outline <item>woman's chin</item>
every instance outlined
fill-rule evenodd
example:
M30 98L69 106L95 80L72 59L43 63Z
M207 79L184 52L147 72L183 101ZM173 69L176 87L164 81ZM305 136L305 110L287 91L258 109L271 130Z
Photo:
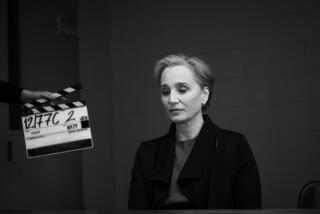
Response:
M186 119L186 118L182 116L184 115L176 115L172 116L174 115L169 115L169 120L170 118L171 122L178 123L184 122Z

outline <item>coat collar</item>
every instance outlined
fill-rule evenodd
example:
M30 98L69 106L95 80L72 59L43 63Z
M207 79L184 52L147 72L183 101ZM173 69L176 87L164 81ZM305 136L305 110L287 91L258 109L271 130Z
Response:
M207 158L209 153L213 148L215 149L217 135L220 129L215 125L207 115L204 115L204 123L197 138L189 157L186 162L184 166L180 175L179 180L186 179L195 179L201 177L201 172L206 163ZM169 131L158 145L158 151L157 156L155 162L153 173L153 180L157 180L162 181L169 186L171 182L171 178L175 153L175 125L171 124Z

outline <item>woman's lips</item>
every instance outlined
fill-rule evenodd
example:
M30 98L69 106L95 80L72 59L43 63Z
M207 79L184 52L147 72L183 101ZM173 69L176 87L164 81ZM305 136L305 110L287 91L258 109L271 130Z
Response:
M171 113L183 111L182 109L169 109L170 114Z

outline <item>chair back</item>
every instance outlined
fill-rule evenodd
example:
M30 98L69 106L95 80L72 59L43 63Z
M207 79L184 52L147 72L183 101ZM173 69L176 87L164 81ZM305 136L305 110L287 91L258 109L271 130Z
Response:
M298 208L307 209L319 209L320 207L320 180L315 180L317 181L311 181L305 184L301 190L299 195L298 204Z

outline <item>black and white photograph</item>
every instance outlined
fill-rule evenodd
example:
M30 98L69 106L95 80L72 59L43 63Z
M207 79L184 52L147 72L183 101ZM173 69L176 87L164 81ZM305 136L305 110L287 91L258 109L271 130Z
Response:
M54 0L0 0L0 214L149 214L153 213L166 214L244 214L303 214L320 213L320 0Z

